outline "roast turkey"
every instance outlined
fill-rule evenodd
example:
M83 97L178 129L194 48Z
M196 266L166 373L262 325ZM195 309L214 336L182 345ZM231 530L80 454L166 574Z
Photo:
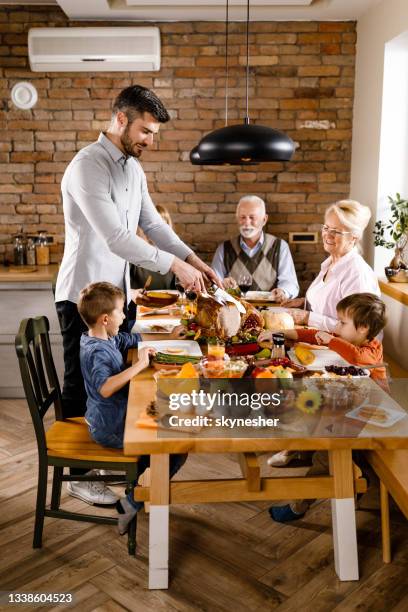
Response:
M242 315L234 303L222 303L210 295L199 295L197 299L197 313L194 319L207 336L214 336L225 340L236 335L241 331L261 331L263 328L263 317L253 306L240 299L246 310Z

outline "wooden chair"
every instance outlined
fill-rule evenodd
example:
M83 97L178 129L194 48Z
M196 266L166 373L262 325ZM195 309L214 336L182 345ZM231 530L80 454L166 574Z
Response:
M389 506L389 493L391 495L406 518L408 519L408 450L404 449L399 450L375 451L366 451L365 455L380 480L380 497L381 519L383 559L384 563L391 563L391 546L390 529Z
M38 456L38 481L33 548L41 548L44 519L45 516L98 523L117 524L117 518L71 512L60 509L61 486L63 481L117 481L117 476L98 476L86 474L82 476L63 475L64 467L71 468L123 470L128 490L133 494L134 486L138 473L138 457L129 457L124 455L121 449L106 448L94 442L89 435L87 426L83 417L71 418L63 420L60 387L52 356L49 334L49 323L46 316L22 320L15 340L15 344L23 384L37 440ZM128 539L128 553L134 556L136 548L136 518L129 524ZM52 490L50 508L46 508L48 466L53 466ZM46 432L43 421L48 408L53 404L56 420Z

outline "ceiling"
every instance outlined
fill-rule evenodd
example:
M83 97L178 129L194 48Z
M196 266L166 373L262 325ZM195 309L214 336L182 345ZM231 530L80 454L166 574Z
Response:
M0 5L14 5L24 6L37 5L58 5L70 19L77 19L119 21L123 20L130 21L223 21L225 17L225 8L226 0L42 0L31 0L24 2L20 0L0 0ZM252 21L269 21L304 20L308 21L321 20L358 20L368 9L383 0L250 0L250 17ZM230 21L236 21L245 20L246 11L246 0L229 0L230 6Z

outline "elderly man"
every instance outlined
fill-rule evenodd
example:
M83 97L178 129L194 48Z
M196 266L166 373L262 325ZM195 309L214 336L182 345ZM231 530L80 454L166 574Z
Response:
M251 290L271 291L271 297L277 302L296 297L299 291L296 273L292 257L287 242L263 231L268 218L263 200L255 195L248 195L241 198L238 204L236 214L240 235L230 240L225 241L218 246L212 262L212 268L224 282L224 286L236 286L244 275L252 277Z

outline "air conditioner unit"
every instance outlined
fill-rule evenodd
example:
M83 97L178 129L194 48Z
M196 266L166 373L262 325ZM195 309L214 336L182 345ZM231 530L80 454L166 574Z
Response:
M65 72L124 71L156 71L160 69L160 32L158 27L73 27L71 28L34 28L29 30L28 39L28 46L30 66L32 71L39 72L61 71Z

